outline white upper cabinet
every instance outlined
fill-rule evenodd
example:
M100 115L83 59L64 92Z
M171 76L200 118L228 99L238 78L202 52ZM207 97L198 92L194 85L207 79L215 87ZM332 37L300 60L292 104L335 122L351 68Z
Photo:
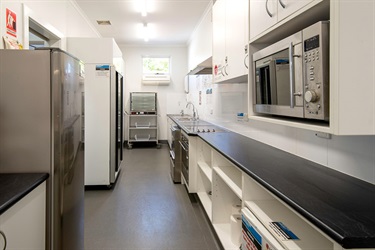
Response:
M375 73L374 75L375 63L375 1L336 1L332 0L330 6L331 14L330 51L331 55L330 72L330 107L331 119L330 128L333 133L345 135L375 135Z
M277 0L261 0L257 1L250 1L250 40L252 39L261 33L266 30L277 22Z
M213 68L214 82L235 82L239 83L243 82L247 82L248 67L247 62L248 24L248 1L244 0L217 0L213 7Z
M348 1L326 0L299 1L281 0L286 8L282 7L279 0L268 0L268 8L271 13L271 4L276 3L278 17L276 22L265 28L267 13L261 16L261 9L267 1L250 1L250 55L273 43L309 26L318 21L329 19L329 123L318 123L305 119L293 120L285 117L281 118L262 115L253 111L254 95L253 91L254 81L254 64L250 59L249 84L249 118L255 120L337 135L375 135L375 77L374 73L375 65L375 1Z
M305 7L314 0L260 0L255 1L250 1L250 40L254 40L258 36L265 32L270 28L290 16L297 11ZM319 2L322 0L316 0L314 1Z
M293 13L297 11L303 7L308 5L309 3L313 1L314 0L277 0L277 20L280 21L287 17Z
M194 33L191 36L188 48L188 60L189 72L193 71L196 67L201 65L203 62L207 61L207 67L212 67L212 35L211 37L212 31L212 2L208 7L203 17L200 22L197 26Z
M212 13L213 23L213 55L212 59L213 65L213 74L214 82L219 82L223 80L225 76L224 72L225 46L225 4L226 0L217 0L214 5Z

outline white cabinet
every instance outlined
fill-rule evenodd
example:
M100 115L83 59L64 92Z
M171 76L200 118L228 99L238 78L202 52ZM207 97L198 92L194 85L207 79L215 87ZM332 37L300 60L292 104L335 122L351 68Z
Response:
M213 188L212 193L212 223L221 242L225 249L239 249L239 242L240 234L234 237L237 240L233 240L232 234L236 232L240 232L240 225L238 222L234 225L231 223L232 217L238 217L240 213L237 208L242 206L242 172L219 153L217 151L213 151L212 156L212 166L213 170L212 181Z
M188 62L189 72L195 69L198 65L200 66L203 62L207 63L207 67L211 68L212 66L212 7L212 3L210 2L208 8L207 6L207 11L204 15L201 21L192 35L191 40L188 47ZM209 60L206 62L204 61Z
M174 124L175 124L170 117L167 117L167 140L169 148L170 150L172 147L172 133L171 129Z
M330 20L330 41L329 70L330 74L329 85L329 124L318 124L303 120L292 120L261 116L253 112L253 89L254 79L253 70L249 70L249 119L273 123L282 125L337 135L375 135L375 97L374 93L375 79L373 72L375 65L375 23L367 21L375 18L375 1L368 1L352 2L351 1L317 0L307 1L291 1L292 13L285 13L279 21L271 27L257 31L257 26L265 22L264 18L256 15L261 11L256 9L261 7L260 1L250 1L250 55L255 52L276 41L308 26L319 20ZM250 62L251 69L255 66ZM281 13L280 6L278 12Z
M360 1L356 2L348 1L336 1L332 0L330 4L331 17L330 24L330 111L330 132L334 134L345 135L375 135L375 76L374 72L375 66L375 22L370 20L374 20L375 16L375 1Z
M113 38L97 38L74 37L70 38L66 38L67 47L67 51L81 60L85 63L89 63L108 64L114 65L117 71L122 75L124 75L124 62L121 50Z
M254 39L259 35L279 22L280 22L300 9L312 2L314 0L261 0L257 1L250 1L250 40ZM320 3L320 0L315 1Z
M247 60L248 26L248 1L242 0L217 0L213 7L213 60L213 74L215 83L222 82L237 82L235 83L247 82L248 65Z
M0 216L0 229L5 235L7 244L6 249L36 249L40 250L45 249L46 241L46 182L45 181L19 201L6 211ZM0 249L4 249L4 238L0 234Z
M198 140L197 136L188 136L183 130L181 133L181 141L187 139L188 141L188 147L185 146L186 150L183 148L181 149L182 167L182 182L186 187L189 193L197 193L197 170L198 172L197 165L197 144ZM187 172L186 169L184 174L184 169L186 164L188 165L187 168ZM186 180L185 175L189 175L188 176ZM188 153L188 155L186 158L186 153Z
M195 137L196 141L195 147L196 151L196 164L193 169L196 176L196 192L211 222L220 241L225 249L239 249L240 245L241 231L241 209L246 208L254 214L259 223L265 227L267 232L285 249L314 249L343 250L342 246L335 241L325 233L314 225L302 215L271 192L272 186L268 189L260 184L248 174L240 169L223 155L200 138ZM286 240L276 229L277 225L282 225L296 236L299 240Z
M250 40L252 39L273 25L277 22L277 0L260 0L258 1L250 1Z
M242 206L242 173L237 167L232 164L224 157L201 139L197 137L196 146L196 164L194 170L197 182L196 184L197 194L225 250L226 249L239 249L240 230L241 224L237 221L233 227L232 218L239 218L240 210ZM234 230L237 234L234 241L233 236Z
M277 18L278 22L282 20L303 7L307 5L314 0L277 0Z
M212 152L211 147L200 139L198 139L197 148L197 171L196 169L197 175L197 194L211 221L212 219L212 170L213 172L212 165Z
M286 249L337 249L333 247L338 244L329 239L326 235L284 203L255 181L250 177L244 174L243 183L244 192L243 197L244 207L248 208L255 216L267 229L278 242ZM295 234L298 240L284 240L281 235L277 233L273 226L276 223L280 223L291 232Z
M212 58L214 82L219 82L223 80L225 76L224 72L225 44L225 0L217 0L214 5L212 9L213 29L213 54Z

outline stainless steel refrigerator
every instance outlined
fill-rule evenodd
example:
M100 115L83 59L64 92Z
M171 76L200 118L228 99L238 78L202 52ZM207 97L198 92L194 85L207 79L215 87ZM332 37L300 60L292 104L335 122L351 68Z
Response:
M84 149L81 144L82 100L81 95L84 79L82 62L61 50L57 49L43 49L39 50L0 50L0 173L46 172L50 175L47 181L47 216L46 249L83 249L84 211Z

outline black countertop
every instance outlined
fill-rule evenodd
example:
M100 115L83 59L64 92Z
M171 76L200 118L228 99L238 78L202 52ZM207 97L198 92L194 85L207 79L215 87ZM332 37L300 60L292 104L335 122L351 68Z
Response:
M47 179L49 175L45 173L14 173L10 174L0 174L0 214L2 214L8 209L33 190L40 184Z
M228 159L251 177L301 214L312 223L345 248L375 248L375 185L360 180L289 153L238 134L231 132L226 133L201 133L197 135L224 155Z

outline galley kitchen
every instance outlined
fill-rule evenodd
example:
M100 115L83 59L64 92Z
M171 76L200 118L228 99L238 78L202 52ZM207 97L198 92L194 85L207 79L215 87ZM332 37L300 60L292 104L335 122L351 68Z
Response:
M110 1L98 0L18 1L0 0L0 249L92 250L97 249L143 250L250 249L304 250L309 249L375 249L375 46L375 1L293 0L136 0Z

